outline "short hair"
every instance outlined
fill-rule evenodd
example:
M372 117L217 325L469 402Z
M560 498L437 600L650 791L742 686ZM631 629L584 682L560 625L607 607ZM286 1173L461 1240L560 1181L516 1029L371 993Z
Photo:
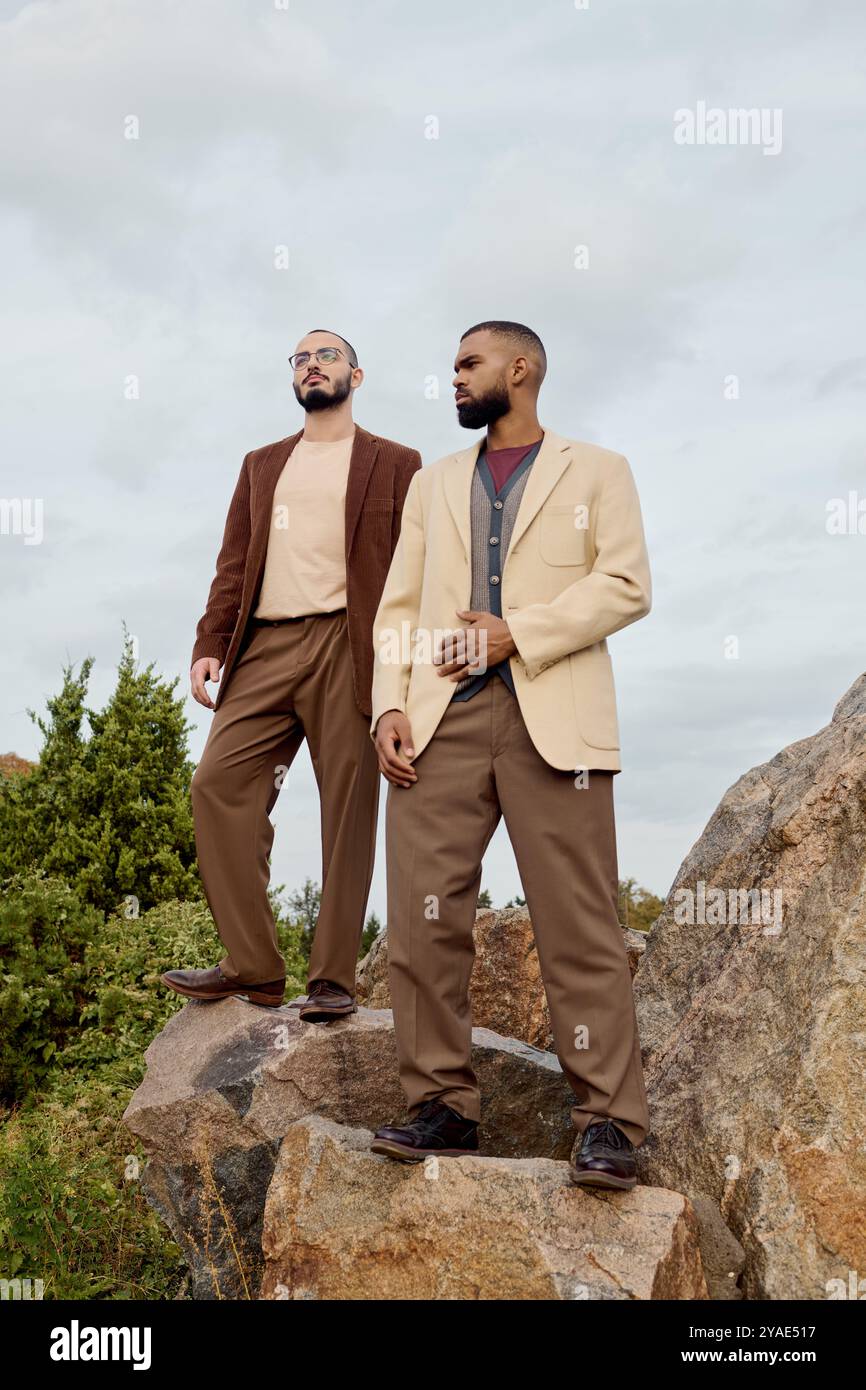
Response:
M312 333L328 333L339 338L344 343L350 364L354 368L359 366L358 358L354 348L343 336L328 329L316 328L308 332L307 336Z
M531 328L518 322L498 320L491 320L475 324L462 335L461 342L471 334L481 331L488 331L508 340L524 350L532 349L541 360L542 374L546 371L547 363L546 353L541 339Z

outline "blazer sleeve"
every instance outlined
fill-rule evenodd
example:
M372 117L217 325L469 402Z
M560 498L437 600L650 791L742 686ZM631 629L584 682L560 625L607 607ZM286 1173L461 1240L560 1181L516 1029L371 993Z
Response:
M371 736L375 737L376 725L381 714L390 709L405 711L411 667L411 638L419 617L425 554L425 541L419 482L421 473L416 469L410 477L405 497L400 532L373 625L374 662L373 667Z
M191 658L191 666L201 657L215 657L222 666L229 647L241 605L245 567L251 532L249 454L244 459L227 515L222 544L217 558L215 575L211 584L205 612L197 625L196 636Z
M530 604L507 616L508 625L529 680L564 657L596 643L651 611L651 577L638 495L628 460L617 454L604 471L597 502L594 532L596 558L591 571L563 590L551 602Z

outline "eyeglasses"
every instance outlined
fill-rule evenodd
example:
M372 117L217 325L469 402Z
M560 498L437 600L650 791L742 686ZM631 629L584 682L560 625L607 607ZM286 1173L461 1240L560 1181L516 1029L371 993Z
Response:
M333 347L327 347L317 350L312 354L308 351L303 351L290 356L288 360L294 371L302 370L314 355L319 364L330 364L337 360L338 356L344 355L341 350Z

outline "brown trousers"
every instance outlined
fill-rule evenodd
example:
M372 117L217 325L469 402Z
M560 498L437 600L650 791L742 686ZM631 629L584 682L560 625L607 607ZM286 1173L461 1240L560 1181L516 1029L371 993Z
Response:
M367 720L355 705L346 612L252 627L214 717L205 748L191 784L198 863L209 905L227 954L219 964L228 979L249 984L284 979L286 972L267 893L274 828L269 818L286 773L303 740L307 740L320 793L322 848L322 893L308 972L308 987L317 979L329 979L354 995L356 965L374 862L379 786L377 759Z
M484 851L503 814L516 857L534 933L550 1013L556 1051L575 1099L570 1116L580 1133L593 1119L611 1117L636 1146L646 1137L649 1123L630 969L617 911L618 875L611 771L589 771L587 788L578 789L574 774L553 769L533 746L515 698L496 674L470 701L451 703L430 742L414 762L419 780L407 789L389 786L387 802L387 852L389 975L401 1082L412 1118L426 1101L438 1097L466 1118L480 1119L480 1092L471 1064L470 978L474 959L473 931Z

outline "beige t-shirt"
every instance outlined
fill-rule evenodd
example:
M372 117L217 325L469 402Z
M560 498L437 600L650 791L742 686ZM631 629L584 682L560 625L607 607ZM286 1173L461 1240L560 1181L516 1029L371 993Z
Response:
M354 434L334 442L310 442L301 437L288 458L275 487L264 573L259 598L253 616L264 618L297 617L346 607L345 524L345 500Z

